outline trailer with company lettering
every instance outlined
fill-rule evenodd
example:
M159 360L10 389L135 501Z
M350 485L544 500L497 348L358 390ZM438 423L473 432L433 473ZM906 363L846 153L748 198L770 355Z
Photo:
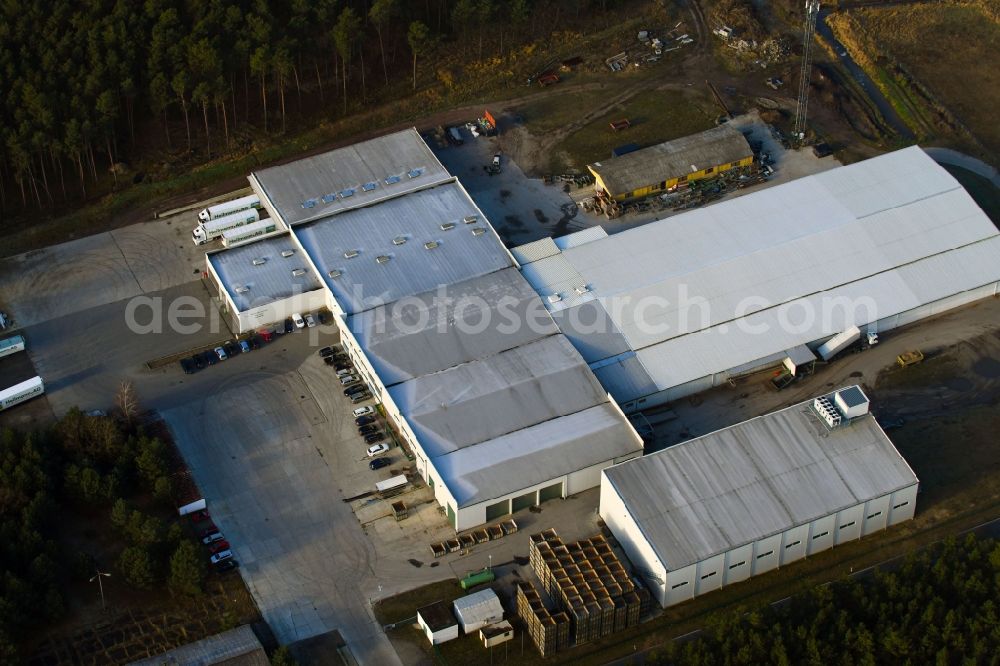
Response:
M42 395L44 392L44 385L40 376L35 377L0 391L0 412L35 397Z

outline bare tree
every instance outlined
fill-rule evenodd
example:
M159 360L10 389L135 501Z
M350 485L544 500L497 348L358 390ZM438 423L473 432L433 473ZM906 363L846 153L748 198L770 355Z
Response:
M116 403L120 410L127 425L131 426L133 419L138 415L138 398L131 380L122 380L116 398Z

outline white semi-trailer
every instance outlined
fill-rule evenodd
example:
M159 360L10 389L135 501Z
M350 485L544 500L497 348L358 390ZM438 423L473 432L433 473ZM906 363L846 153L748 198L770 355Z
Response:
M16 353L25 349L25 341L22 335L17 335L0 341L0 357L2 357Z
M254 239L276 231L277 225L271 220L267 219L225 231L222 235L222 245L227 248L237 246L248 242Z
M192 232L193 242L197 245L204 244L222 236L224 232L259 221L259 212L255 209L248 209L201 223Z
M4 390L0 391L0 412L34 397L41 396L44 392L44 386L41 377L37 376L33 378L20 383Z
M201 211L198 216L200 221L204 222L226 216L236 212L251 209L258 209L262 206L259 197L255 194L213 205Z
M822 360L827 361L861 338L861 330L856 326L848 329L838 334L821 345L816 351Z

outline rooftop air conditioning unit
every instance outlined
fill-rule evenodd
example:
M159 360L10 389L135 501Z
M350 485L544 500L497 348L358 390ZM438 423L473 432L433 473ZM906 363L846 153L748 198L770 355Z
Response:
M322 201L326 204L333 203L336 199L336 193L329 193L322 196Z
M472 234L475 236L479 236L485 233L485 229L483 228L477 227L472 229Z
M291 273L293 277L301 277L301 276L305 275L306 271L305 269L301 268L296 268L298 269L293 269Z
M348 250L344 252L344 256L346 259L350 259L358 256L359 255L359 251L355 249L351 249L353 250Z
M473 224L473 223L477 222L477 216L473 215L471 215L463 217L463 222L466 224Z
M418 177L423 174L423 169L417 168L418 169L413 169L407 172L408 178L414 178Z
M267 260L265 259L267 258L260 257L252 259L252 264L255 266L260 266L265 264Z
M562 297L560 293L551 293L547 298L550 303L556 303L561 301Z
M295 252L293 249L286 249L281 252L281 257L286 258L293 256Z
M399 236L395 238L392 240L393 245L399 246L402 245L406 243L407 239L405 236Z
M245 293L249 291L249 287L245 286L239 286L235 288L235 292L239 294L241 294Z
M388 185L394 184L400 182L401 178L397 175L389 175L384 180L385 184Z
M355 192L355 188L348 188L341 191L339 195L342 199L347 198L353 196Z
M587 294L591 289L586 285L581 285L576 287L575 287L574 291L579 295Z
M317 203L317 199L308 199L302 203L302 207L306 209L310 209L315 207Z
M363 191L368 192L373 190L376 189L377 185L375 182L369 182L362 185L362 187Z
M831 429L839 426L843 420L840 412L835 407L828 397L824 396L813 399L813 407L817 413L826 423Z
M836 392L834 396L834 402L839 411L848 419L852 419L860 417L869 412L869 401L867 397L858 386L852 386Z
M436 248L440 245L437 241L429 241L424 243L424 248L428 250L431 250Z
M331 269L328 273L329 278L334 278L334 279L339 277L342 275L342 271L338 269Z
M381 255L377 257L376 258L376 262L379 264L383 264L388 263L391 257L387 255Z
M443 223L440 225L440 229L444 231L450 230L455 228L456 224L455 223L447 222L448 223Z

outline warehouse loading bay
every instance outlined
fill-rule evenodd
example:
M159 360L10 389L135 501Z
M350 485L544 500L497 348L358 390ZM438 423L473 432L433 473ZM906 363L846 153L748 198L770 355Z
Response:
M498 120L500 131L497 136L474 136L465 124L454 126L464 141L460 144L437 138L433 133L425 133L425 140L448 171L457 176L477 205L483 210L506 245L512 247L547 237L557 237L601 224L609 235L683 212L656 205L655 196L641 204L646 210L628 212L614 220L584 209L581 202L592 197L594 190L592 182L580 185L561 180L548 184L525 173L517 163L517 150L521 149L527 132L515 116L500 116ZM757 155L767 154L773 173L763 183L724 193L722 199L738 196L841 166L834 156L818 157L808 148L798 150L785 148L776 132L754 111L734 118L728 123L746 134ZM490 169L495 155L500 155L500 172ZM504 131L517 130L518 140L505 138Z

